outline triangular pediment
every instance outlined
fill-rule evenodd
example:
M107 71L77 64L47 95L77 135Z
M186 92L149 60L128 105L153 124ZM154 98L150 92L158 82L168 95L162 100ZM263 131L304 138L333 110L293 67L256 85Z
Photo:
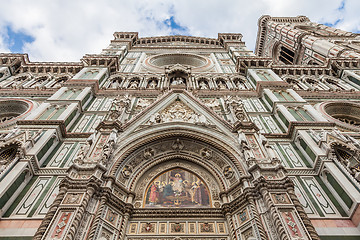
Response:
M202 114L193 110L181 100L177 99L167 107L164 109L152 115L146 124L152 125L153 124L171 122L185 122L189 123L198 124L210 125L210 123L206 117Z
M198 99L190 93L185 90L172 90L161 97L147 107L131 120L124 125L124 131L136 131L145 127L153 126L161 124L192 124L204 127L215 129L215 128L222 132L226 132L231 133L232 125L225 121Z

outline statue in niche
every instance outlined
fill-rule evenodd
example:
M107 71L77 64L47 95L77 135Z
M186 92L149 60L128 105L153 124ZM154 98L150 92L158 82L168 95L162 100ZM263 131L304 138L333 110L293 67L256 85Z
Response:
M185 83L184 80L186 80L180 77L174 77L171 83L171 85L181 85Z
M134 80L130 82L129 90L130 89L137 89L138 87L138 81L136 80Z
M272 160L278 160L278 157L274 149L273 148L268 142L267 138L262 134L260 134L260 140L266 151L271 161Z
M111 84L110 87L110 88L115 89L119 88L120 86L120 81L122 80L118 79L114 79Z
M224 90L228 88L226 86L224 82L225 81L218 81L218 86L220 90Z
M157 84L155 80L151 80L149 83L148 88L151 89L155 89L157 86Z
M101 160L101 164L105 165L103 166L108 166L110 163L110 157L114 149L115 145L117 141L117 130L115 129L113 129L109 136L107 143L103 146L103 148Z
M236 84L236 85L239 90L246 89L245 85L242 81L238 80Z
M108 142L113 143L117 144L116 143L117 141L117 137L118 131L116 129L112 129L112 130L109 136Z
M207 90L208 88L208 87L207 83L203 80L201 80L199 84L200 89L203 90Z
M245 134L241 131L239 131L238 136L238 140L239 140L241 152L242 152L246 161L253 159L253 158L250 146L248 145Z

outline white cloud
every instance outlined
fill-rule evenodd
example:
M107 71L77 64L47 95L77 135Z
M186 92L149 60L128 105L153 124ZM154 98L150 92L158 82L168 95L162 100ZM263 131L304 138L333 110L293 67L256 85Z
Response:
M164 0L116 1L106 0L100 1L92 0L82 1L60 0L47 1L43 0L36 1L16 0L18 1L5 1L0 9L0 52L9 51L6 27L10 26L13 31L20 32L32 36L35 40L24 45L23 51L28 53L31 61L79 61L81 57L87 53L97 53L107 46L112 38L113 31L138 31L140 36L154 36L171 34L172 28L163 22L173 16L178 24L188 29L189 34L196 36L217 37L218 32L241 32L249 48L254 49L257 31L257 21L260 16L266 14L274 16L288 16L307 15L312 21L334 23L339 19L342 19L335 26L349 31L360 31L360 20L357 12L360 8L360 0L347 0L343 9L337 10L341 6L342 0L305 0L301 1L295 0L255 0L251 2L243 0L225 0L221 1L209 0L183 0L179 1L173 0Z

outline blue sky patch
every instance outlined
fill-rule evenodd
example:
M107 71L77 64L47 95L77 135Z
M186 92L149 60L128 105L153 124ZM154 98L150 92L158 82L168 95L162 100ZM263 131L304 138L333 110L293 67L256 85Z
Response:
M335 22L331 23L327 22L323 23L325 25L329 27L335 27L336 29L336 25L342 21L342 19L337 19Z
M340 6L336 9L340 11L344 10L346 1L344 0L343 0L340 5Z
M7 34L8 38L5 40L7 40L7 44L12 53L22 53L23 51L23 47L25 43L30 43L34 41L35 39L31 36L24 33L20 31L13 31L11 27L9 26L7 26Z
M171 16L171 17L165 20L164 23L164 24L168 25L171 29L171 35L188 35L188 28L180 25L175 21L174 16Z

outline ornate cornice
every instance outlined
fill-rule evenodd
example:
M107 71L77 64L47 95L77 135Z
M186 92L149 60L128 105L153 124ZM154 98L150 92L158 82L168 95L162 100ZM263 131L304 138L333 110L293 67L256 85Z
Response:
M145 208L141 209L134 209L133 211L132 218L136 219L137 218L192 218L190 217L197 218L222 218L224 217L223 212L221 209L211 208L183 208L179 209L175 208L171 209L166 209L156 208L152 209L148 208Z

